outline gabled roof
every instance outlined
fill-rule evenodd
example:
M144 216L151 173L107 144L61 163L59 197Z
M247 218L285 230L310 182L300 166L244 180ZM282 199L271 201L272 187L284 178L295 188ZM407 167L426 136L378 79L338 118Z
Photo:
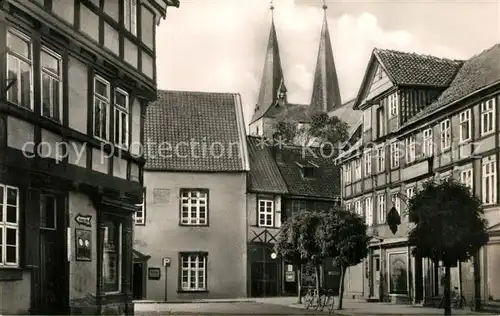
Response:
M428 106L423 110L408 120L402 128L403 128L439 110L476 92L493 84L500 83L500 44L497 44L466 61L460 69L448 88L442 93L436 101Z
M274 21L272 21L270 31L267 47L265 61L258 98L254 113L252 118L251 123L262 117L272 105L276 103L279 88L282 83L284 85L283 69L282 69L278 43Z
M145 140L147 147L145 148L146 164L145 169L151 171L219 172L240 172L249 170L248 162L245 132L240 94L185 91L172 91L158 90L158 100L154 102L147 108L145 127Z
M338 107L342 105L337 75L328 27L326 11L326 4L324 7L324 15L316 64L311 101L311 110L315 113L319 113L332 111L336 107Z
M360 106L363 99L370 87L371 79L377 65L380 65L394 85L405 86L420 86L440 88L444 89L448 87L463 63L463 61L434 57L434 56L403 52L392 50L374 48L369 62L353 108L356 109Z
M250 166L250 170L248 174L248 190L251 192L271 193L278 194L286 194L288 191L285 182L281 175L271 150L271 148L263 143L263 137L247 136L248 143L248 147Z
M333 157L322 156L317 148L309 148L294 146L285 146L276 149L281 151L280 159L277 160L277 165L286 184L290 195L307 197L326 198L331 199L340 196L340 169L334 162ZM301 165L303 166L314 165L319 166L314 169L314 177L310 179L303 177ZM315 155L311 154L309 150L313 151Z

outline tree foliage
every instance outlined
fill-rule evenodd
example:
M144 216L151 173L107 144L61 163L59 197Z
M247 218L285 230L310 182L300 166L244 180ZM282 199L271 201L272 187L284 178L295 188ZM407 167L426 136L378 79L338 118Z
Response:
M431 180L425 183L422 190L418 191L409 201L409 219L417 225L409 233L409 243L415 246L413 253L418 256L438 260L442 260L445 265L452 265L458 261L466 261L488 242L487 223L483 217L484 213L480 199L475 196L468 187L450 178L450 180L437 182Z

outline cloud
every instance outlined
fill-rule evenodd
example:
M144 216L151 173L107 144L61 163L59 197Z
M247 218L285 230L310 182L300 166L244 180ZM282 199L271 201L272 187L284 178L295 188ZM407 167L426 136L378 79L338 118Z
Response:
M264 62L264 57L269 33L270 19L269 2L262 0L195 0L183 1L179 9L169 9L166 20L162 21L157 31L157 52L158 84L160 89L229 92L241 93L246 121L248 125L257 98ZM373 47L385 48L457 58L464 58L463 53L442 45L433 46L404 29L383 29L374 15L369 12L354 15L346 13L335 18L328 18L329 27L343 102L353 98L358 90ZM294 0L281 0L275 5L274 16L283 68L290 102L307 104L310 99L323 12L320 5L315 7L296 4Z

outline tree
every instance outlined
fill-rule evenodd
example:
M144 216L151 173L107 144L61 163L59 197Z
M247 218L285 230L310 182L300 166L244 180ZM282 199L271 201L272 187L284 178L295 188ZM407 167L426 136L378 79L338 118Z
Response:
M293 264L297 266L298 273L297 277L298 281L298 303L301 304L301 280L302 276L301 273L302 265L309 262L315 262L320 253L318 246L315 240L315 232L321 220L321 216L317 212L302 211L293 215L282 224L275 246L275 251L280 257L285 258L293 262ZM316 275L317 281L317 288L318 286L318 275Z
M368 246L369 238L366 232L367 228L362 218L358 215L352 212L346 210L339 206L337 206L328 212L322 213L322 225L319 226L316 232L316 237L323 258L332 257L336 266L340 268L341 276L339 290L339 299L338 310L342 309L345 277L346 269L359 263L368 255Z
M409 233L409 243L414 247L412 254L417 257L430 258L436 263L441 261L445 267L444 288L444 315L451 315L450 298L450 267L458 262L466 261L478 252L480 248L488 242L487 223L483 217L484 213L481 202L472 192L469 188L453 179L439 182L428 180L420 191L409 200L409 220L417 225Z

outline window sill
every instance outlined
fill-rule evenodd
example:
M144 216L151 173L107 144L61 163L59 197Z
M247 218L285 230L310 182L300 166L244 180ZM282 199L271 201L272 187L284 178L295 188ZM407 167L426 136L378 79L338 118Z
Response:
M490 136L492 136L494 134L495 130L494 129L485 133L480 133L480 136L478 137L483 138Z
M15 281L22 280L23 278L23 269L19 268L1 267L0 268L0 281Z
M178 288L177 293L188 293L192 294L197 293L207 293L210 291L206 290L185 290L179 289Z
M186 227L209 227L209 224L193 224L179 223L179 226Z

